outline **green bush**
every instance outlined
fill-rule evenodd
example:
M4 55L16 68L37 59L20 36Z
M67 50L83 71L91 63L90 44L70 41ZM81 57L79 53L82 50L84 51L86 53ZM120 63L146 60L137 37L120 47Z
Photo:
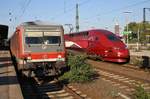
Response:
M75 82L79 83L84 82L91 81L93 74L94 76L94 71L89 64L86 63L86 61L87 57L83 55L74 55L76 56L69 55L68 58L67 64L70 68L70 71L65 73L60 79L62 80L66 79L70 82Z
M141 86L137 87L134 97L134 99L150 99L150 93L146 92L142 86L140 85Z

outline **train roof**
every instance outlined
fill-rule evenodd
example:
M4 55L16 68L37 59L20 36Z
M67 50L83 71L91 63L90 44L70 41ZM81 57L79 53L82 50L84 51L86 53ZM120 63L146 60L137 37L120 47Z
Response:
M38 20L34 21L30 21L22 23L21 26L36 26L34 25L40 26L44 26L42 25L47 26L62 26L62 25L54 23L47 22Z
M108 34L112 33L113 32L103 29L93 29L89 30L81 31L77 32L73 32L65 35L77 34L84 33L82 32L87 32L98 31L102 33L107 35Z

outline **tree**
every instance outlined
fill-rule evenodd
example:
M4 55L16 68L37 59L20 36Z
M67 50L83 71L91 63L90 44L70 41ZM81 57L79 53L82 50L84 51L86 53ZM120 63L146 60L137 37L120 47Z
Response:
M129 37L129 42L133 42L133 43L138 41L138 32L140 37L139 39L141 43L147 42L148 37L147 39L146 36L146 35L150 35L150 23L146 22L145 23L145 29L143 23L143 22L138 23L134 22L130 22L128 25L128 31L132 31L132 33L127 35L129 36L128 39ZM127 31L127 26L125 26L124 31Z

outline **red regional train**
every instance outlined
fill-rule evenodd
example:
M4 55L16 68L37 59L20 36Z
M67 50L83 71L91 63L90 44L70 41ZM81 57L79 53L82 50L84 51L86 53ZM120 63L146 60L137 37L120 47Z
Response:
M60 74L62 69L65 67L65 59L66 61L65 54L66 54L64 38L64 31L62 25L55 25L40 21L32 21L30 22L25 22L17 27L15 32L11 38L10 39L10 48L12 55L15 59L17 64L17 68L19 72L27 74L29 77L33 75L34 76L42 77L45 76L55 76Z
M79 51L83 51L90 56L93 56L105 61L115 62L120 63L128 62L130 58L129 51L127 47L116 35L109 31L101 29L92 29L94 30L83 31L75 33L65 34L64 39L65 37L66 48L75 50Z

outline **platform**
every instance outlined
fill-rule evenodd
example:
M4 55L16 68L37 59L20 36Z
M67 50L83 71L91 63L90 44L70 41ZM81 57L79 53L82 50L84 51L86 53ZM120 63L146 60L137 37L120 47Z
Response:
M130 50L130 64L136 65L141 67L145 67L148 68L146 67L150 68L150 50L142 50L138 51Z
M137 51L133 50L130 50L130 55L133 56L146 56L150 57L150 50L141 50Z
M19 83L17 79L16 73L13 65L11 59L9 51L0 51L0 99L23 99L22 91L21 90Z

